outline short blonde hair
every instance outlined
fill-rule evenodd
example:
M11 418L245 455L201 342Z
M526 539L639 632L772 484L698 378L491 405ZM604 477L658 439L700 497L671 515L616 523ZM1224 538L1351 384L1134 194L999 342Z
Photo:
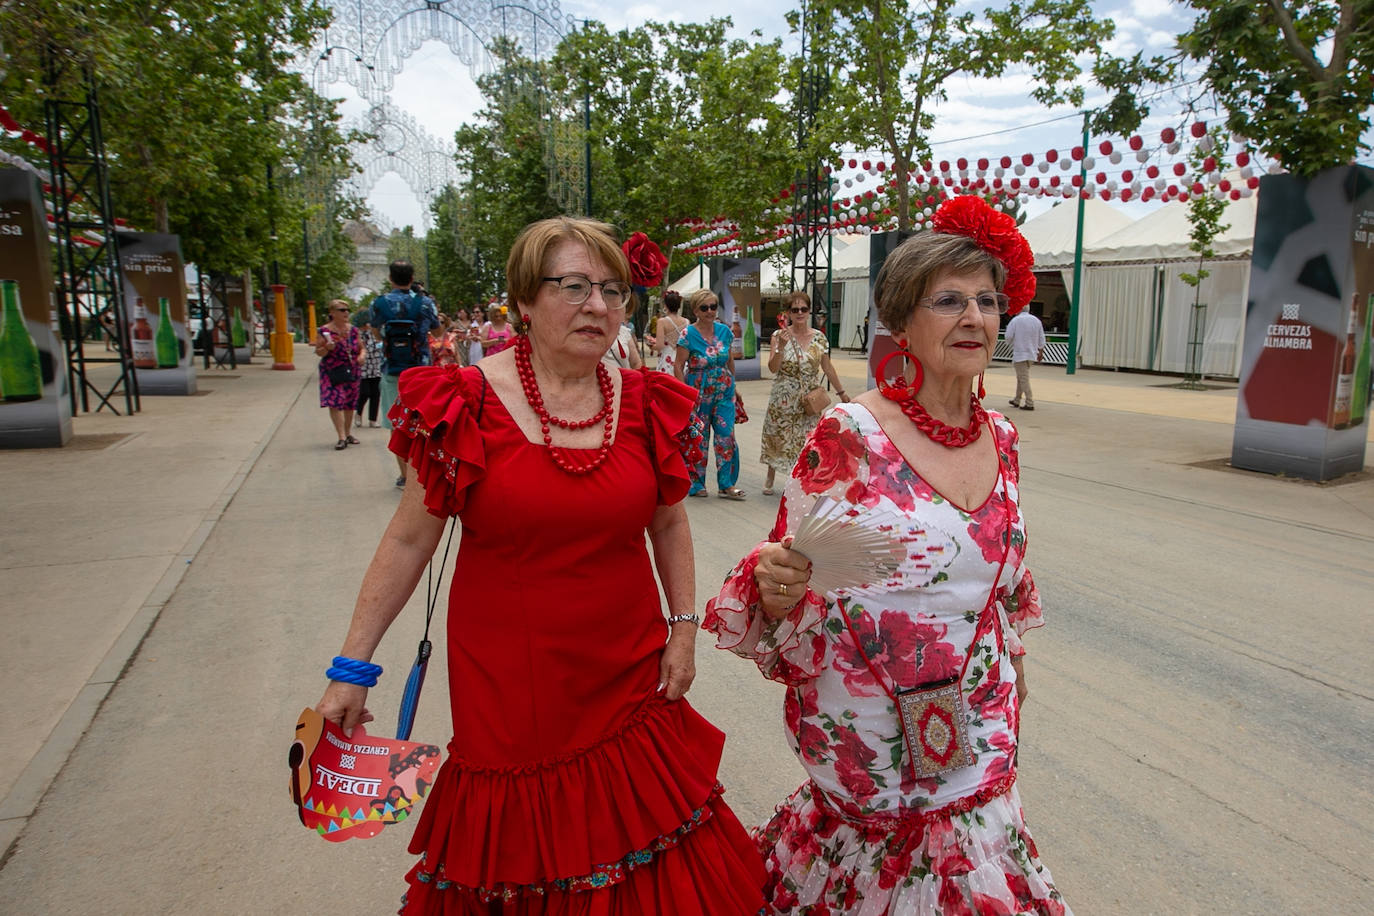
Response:
M913 236L900 244L885 260L875 282L873 296L879 320L894 334L906 326L920 299L930 294L929 284L938 273L946 269L961 274L971 274L986 270L991 274L996 291L1002 291L1006 281L1006 268L1000 260L966 236L936 232L927 230Z
M703 288L692 292L685 298L686 305L692 310L694 318L698 308L709 300L719 301L719 298L712 290Z
M632 283L628 260L615 239L613 227L598 220L561 216L538 221L525 227L511 248L506 267L507 290L511 304L532 303L547 272L546 262L551 251L563 241L572 241L585 245L592 257L601 261L626 285Z

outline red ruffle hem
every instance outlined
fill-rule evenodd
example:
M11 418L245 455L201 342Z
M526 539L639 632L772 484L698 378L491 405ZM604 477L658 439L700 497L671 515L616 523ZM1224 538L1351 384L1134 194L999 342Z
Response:
M510 767L481 767L464 762L456 753L444 763L409 848L422 857L406 877L409 887L400 913L451 916L646 916L660 913L681 916L752 916L763 907L764 870L748 834L721 798L723 788L713 780L724 736L683 701L670 703L654 697L631 716L620 731L587 748L529 764Z

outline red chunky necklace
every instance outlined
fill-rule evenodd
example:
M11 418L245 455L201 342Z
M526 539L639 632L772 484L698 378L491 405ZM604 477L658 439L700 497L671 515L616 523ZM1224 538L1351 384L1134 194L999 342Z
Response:
M531 346L527 335L520 335L514 348L516 365L523 391L528 403L540 420L543 441L553 462L564 471L574 474L586 474L602 465L608 458L614 422L613 405L614 391L611 376L604 364L598 363L596 372L603 403L599 411L585 420L568 420L551 415L545 406L531 362ZM577 453L589 450L575 450L552 446L551 426L572 430L587 429L604 420L602 444L591 459L584 459Z
M914 389L909 389L909 394L898 402L903 413L931 440L948 448L962 448L971 444L978 439L984 426L988 421L988 417L977 396L971 394L972 417L969 425L963 428L953 427L934 418L917 402Z

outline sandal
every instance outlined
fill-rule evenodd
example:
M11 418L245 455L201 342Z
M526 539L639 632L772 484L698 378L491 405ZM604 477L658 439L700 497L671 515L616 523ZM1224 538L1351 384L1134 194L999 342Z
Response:
M335 450L342 450L346 448L348 443L345 439L339 439L334 447Z
M768 496L773 496L775 491L774 491L773 487L764 487L761 491L763 495Z
M732 487L720 491L718 494L719 497L735 501L742 501L746 499L746 495L744 491L737 487Z
M360 444L360 440L351 435L347 435L346 440L347 444L353 445Z
M689 493L688 496L691 497L707 497L709 494L704 489L698 491Z

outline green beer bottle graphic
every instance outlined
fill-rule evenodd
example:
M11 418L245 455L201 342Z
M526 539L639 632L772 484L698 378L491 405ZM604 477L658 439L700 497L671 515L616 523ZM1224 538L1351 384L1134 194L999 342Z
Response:
M162 296L159 300L160 317L155 339L156 360L158 368L175 368L179 363L179 349L177 336L171 321L168 298Z
M745 307L744 312L743 345L743 359L753 359L757 354L757 338L751 308Z
M247 342L245 329L241 317L236 309L233 314L231 325L231 344L236 349L245 347Z
M1352 396L1351 425L1357 425L1363 421L1367 413L1370 387L1371 333L1371 322L1374 318L1374 293L1368 297L1364 313L1364 318L1358 330L1361 335L1356 363Z
M3 300L3 324L0 328L0 391L5 402L37 401L42 395L42 380L38 350L26 325L21 308L17 281L3 278L0 282L0 296Z

